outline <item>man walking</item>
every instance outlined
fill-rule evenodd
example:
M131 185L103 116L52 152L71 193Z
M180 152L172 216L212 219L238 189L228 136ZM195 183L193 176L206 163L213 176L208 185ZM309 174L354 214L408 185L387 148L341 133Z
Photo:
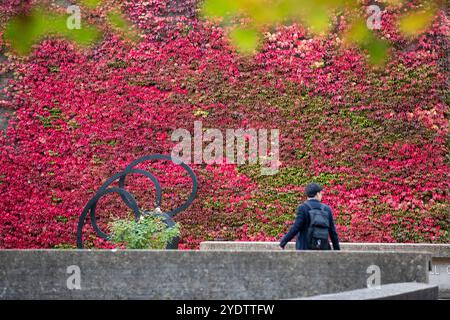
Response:
M322 187L316 183L311 183L306 186L305 191L308 199L297 208L297 213L295 221L288 232L280 242L280 247L284 249L287 243L298 234L296 245L296 250L331 250L329 239L330 237L334 250L340 250L339 241L330 207L322 203Z

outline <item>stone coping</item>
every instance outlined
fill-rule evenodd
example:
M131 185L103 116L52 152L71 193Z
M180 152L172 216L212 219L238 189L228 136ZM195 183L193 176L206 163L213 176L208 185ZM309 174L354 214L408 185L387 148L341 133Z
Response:
M406 252L410 251L417 252L427 252L431 254L433 258L450 258L450 244L410 243L341 243L341 251L402 251ZM233 241L205 241L200 244L200 250L240 250L244 251L263 250L281 250L278 242L265 242ZM295 250L295 242L291 242L286 245L286 250Z

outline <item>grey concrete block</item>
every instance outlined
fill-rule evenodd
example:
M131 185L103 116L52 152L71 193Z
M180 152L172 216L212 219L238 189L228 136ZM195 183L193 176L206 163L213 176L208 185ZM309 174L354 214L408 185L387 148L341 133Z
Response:
M381 284L404 282L428 282L428 271L431 255L422 253L364 252L331 252L265 251L248 252L224 251L121 250L117 251L102 250L0 250L0 299L283 299L309 296L366 288L368 277L367 268L372 265L377 265L381 271ZM67 285L74 276L73 271L69 272L69 266L78 266L80 270L80 290Z
M439 298L450 299L450 244L407 243L341 243L341 247L342 251L363 251L367 250L374 251L385 252L389 251L394 252L426 252L431 254L432 258L432 265L430 275L430 283L439 286ZM210 241L200 243L200 250L236 250L243 251L266 250L281 250L279 246L278 242L244 242L222 241ZM295 243L291 242L286 245L286 250L295 250Z

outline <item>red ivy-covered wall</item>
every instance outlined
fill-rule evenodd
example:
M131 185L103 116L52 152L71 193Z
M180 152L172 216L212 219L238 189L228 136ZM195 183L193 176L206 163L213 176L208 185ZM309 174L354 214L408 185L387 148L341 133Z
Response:
M175 218L182 226L181 248L196 248L202 240L277 240L286 231L292 221L306 182L317 181L326 186L324 202L332 206L341 240L360 242L449 242L450 200L448 117L448 57L449 15L442 10L431 29L414 41L404 40L393 27L395 9L383 14L383 28L379 33L392 44L391 56L385 67L376 70L367 64L361 50L343 47L338 33L346 27L345 19L340 20L336 33L315 39L299 26L283 27L266 35L262 50L253 57L240 57L229 44L221 28L195 17L195 1L174 2L127 0L124 5L128 15L145 35L139 45L131 45L110 32L97 47L81 52L63 40L46 40L36 47L31 56L24 61L12 57L2 65L3 71L15 71L9 90L10 99L1 104L11 109L9 127L0 137L0 248L69 248L75 245L77 219L87 201L106 179L140 156L153 153L170 153L175 143L170 140L172 130L183 128L193 131L193 121L203 121L203 128L280 128L280 172L273 176L261 176L257 165L192 165L199 178L199 195L190 208ZM165 189L163 211L182 203L189 191L189 179L174 166L155 165L155 171ZM112 196L100 201L99 224L105 229L110 217L128 214L118 197ZM153 199L152 188L145 179L136 176L129 180L129 186L143 208L150 208ZM88 223L84 230L87 245L106 248L111 245L96 238Z

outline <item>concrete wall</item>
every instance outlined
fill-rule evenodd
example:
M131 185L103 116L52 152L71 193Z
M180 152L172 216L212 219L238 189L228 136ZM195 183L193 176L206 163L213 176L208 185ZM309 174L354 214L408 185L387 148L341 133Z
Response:
M379 267L381 284L404 282L418 282L427 283L431 255L422 253L364 252L316 252L274 251L242 252L218 251L124 250L120 251L102 250L0 250L0 299L281 299L294 298L366 288L369 279L374 274L366 272L369 267L375 265ZM79 269L81 289L77 289L77 267Z
M416 252L429 252L432 256L432 269L430 273L430 283L435 284L439 286L439 294L440 298L446 298L450 299L450 244L420 244L382 243L341 243L341 249L344 251L363 251L367 250L384 252L389 251L396 252L400 251L407 252L415 251ZM242 242L213 241L200 243L200 250L238 250L243 251L266 250L280 250L278 242ZM295 250L295 244L291 241L286 248L288 250Z

